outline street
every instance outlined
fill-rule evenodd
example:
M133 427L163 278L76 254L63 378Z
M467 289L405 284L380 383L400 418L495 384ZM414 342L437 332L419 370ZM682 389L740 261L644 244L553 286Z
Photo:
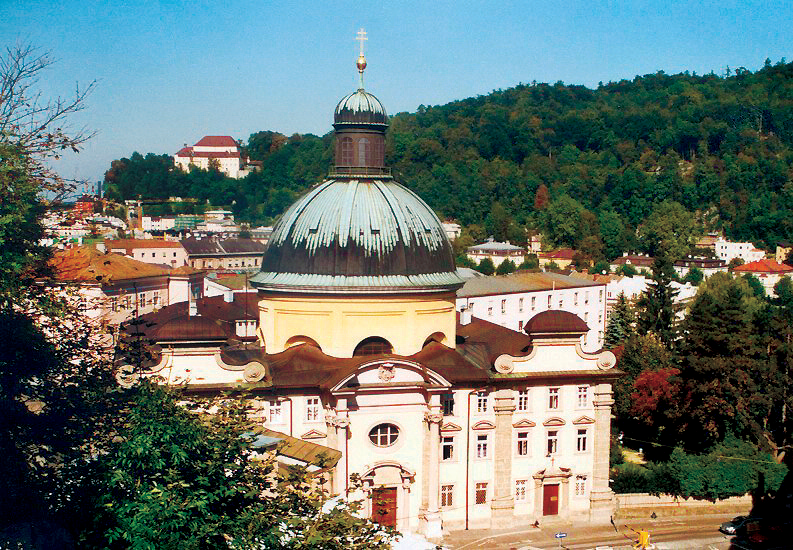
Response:
M530 526L522 529L457 531L444 538L444 545L453 550L470 550L479 549L506 550L561 549L575 550L594 549L598 547L611 547L615 550L630 548L637 538L635 531L642 529L649 531L651 536L650 541L658 549L675 550L692 549L727 550L730 546L730 537L723 535L717 530L720 523L732 518L734 514L724 515L686 516L642 520L636 519L616 522L617 530L611 525L601 525L595 526L570 524L546 525L536 528ZM567 534L562 538L555 538L556 533Z

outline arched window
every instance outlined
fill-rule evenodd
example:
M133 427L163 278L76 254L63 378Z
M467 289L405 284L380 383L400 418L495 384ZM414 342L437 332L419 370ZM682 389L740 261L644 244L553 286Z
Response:
M392 345L386 340L379 337L369 337L360 342L356 347L352 356L363 356L388 354L392 353Z
M285 343L285 348L288 348L302 344L307 344L315 347L321 349L318 343L313 339L309 337L301 335L290 337Z
M377 425L370 430L369 437L373 444L379 447L387 447L393 445L396 441L399 435L399 430L396 425L388 423L383 423Z
M422 347L423 347L434 341L442 344L446 339L445 335L441 332L435 332L428 337L425 341Z
M358 166L367 166L371 165L371 141L367 138L359 138L358 141Z
M340 157L338 163L341 166L353 166L353 139L349 137L345 137L341 138L340 145Z

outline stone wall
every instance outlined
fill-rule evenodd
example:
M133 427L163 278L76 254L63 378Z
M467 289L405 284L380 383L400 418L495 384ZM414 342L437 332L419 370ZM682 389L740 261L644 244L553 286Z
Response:
M752 507L752 497L748 495L718 500L714 502L702 499L675 497L667 495L655 496L645 493L635 493L633 494L617 494L615 518L624 519L649 517L654 513L659 517L697 515L723 513L747 514Z

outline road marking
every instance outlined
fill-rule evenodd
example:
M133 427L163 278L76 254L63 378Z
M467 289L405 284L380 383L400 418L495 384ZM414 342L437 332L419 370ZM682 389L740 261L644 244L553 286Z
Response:
M466 548L473 547L480 547L487 543L493 543L496 537L500 537L516 535L523 535L532 531L521 530L519 531L511 532L492 535L467 543L464 545L459 547L455 550L462 550Z

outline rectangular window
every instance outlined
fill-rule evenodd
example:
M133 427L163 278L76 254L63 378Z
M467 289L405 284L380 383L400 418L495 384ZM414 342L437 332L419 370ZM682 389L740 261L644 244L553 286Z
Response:
M515 485L515 502L525 502L527 499L527 480L516 480Z
M110 299L110 307L111 311L116 312L118 308L118 305L117 298L113 297L111 298Z
M605 291L601 290L599 292L599 302L603 303L603 296L604 292Z
M584 321L587 322L588 322L588 312L584 312Z
M586 496L586 476L577 476L575 482L575 496Z
M454 416L454 394L450 393L442 395L442 407L444 416Z
M282 407L280 401L271 401L269 407L269 422L273 424L278 424L282 422Z
M529 432L524 431L517 433L517 455L522 456L528 456L529 446Z
M576 452L587 452L587 429L577 429L576 448Z
M493 307L491 302L488 306L488 316L492 316L493 312Z
M519 302L518 303L519 307L519 311L522 312L523 312L523 308L524 300L521 296L521 298L519 298Z
M525 412L529 410L529 389L518 390L517 411L521 412Z
M482 391L476 393L477 396L476 401L477 403L476 408L477 406L476 413L486 413L488 410L488 396L486 392Z
M603 318L602 313L599 313L598 318L598 324L601 325L603 320Z
M307 422L314 422L320 420L320 398L307 398L306 401L306 418L305 418Z
M558 303L558 305L559 309L563 309L563 299L560 299Z
M486 504L487 500L487 492L488 482L477 482L475 488L475 504Z
M453 507L453 485L441 485L441 507Z
M589 291L586 291L585 294L585 304L588 304L589 302Z
M547 455L555 455L558 451L558 430L552 430L547 432Z
M548 409L552 409L554 410L559 408L559 396L560 388L549 388L548 393L549 398L548 401Z
M524 324L524 323L521 319L519 322L519 332L523 330Z
M477 435L476 452L476 457L480 459L487 458L488 454L488 435Z
M588 400L589 386L578 386L577 391L577 404L579 408L586 408L588 405Z
M501 301L501 311L503 313L501 314L506 313L506 301L507 300L503 299Z
M453 459L454 455L454 438L450 436L445 436L441 438L441 444L442 448L441 450L442 460L447 461Z
M574 295L574 305L578 306L578 292L575 292Z
M531 299L531 307L532 311L534 311L536 306L536 297L532 296Z
M552 308L552 296L550 295L548 295L548 299L547 304L549 309Z

